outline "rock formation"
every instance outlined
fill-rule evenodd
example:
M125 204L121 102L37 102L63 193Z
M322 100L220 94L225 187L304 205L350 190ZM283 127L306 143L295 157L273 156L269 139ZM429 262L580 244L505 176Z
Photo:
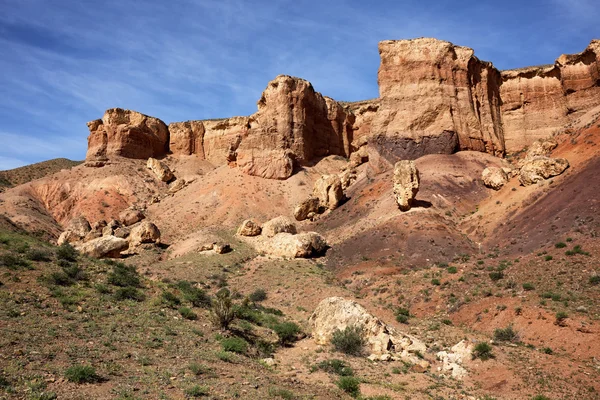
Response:
M141 211L132 209L128 209L119 214L119 221L125 226L129 226L133 225L142 220L145 219L145 216Z
M147 168L151 170L155 174L157 178L163 182L169 182L175 178L172 172L168 166L164 163L154 158L149 158L147 162Z
M132 246L136 246L145 243L159 243L161 235L160 236L160 231L156 225L144 219L139 225L133 227L129 236L129 241Z
M569 162L563 158L552 158L539 156L531 159L525 162L520 171L519 180L525 186L533 184L545 179L562 174L569 166Z
M483 170L482 175L482 179L485 186L493 189L498 190L505 185L508 181L508 176L504 169L499 167L488 167Z
M332 210L336 209L341 203L344 197L344 194L341 181L338 175L323 175L314 183L313 196L319 200L320 206Z
M251 219L243 221L237 232L238 235L243 236L257 236L261 234L262 230L261 226L257 223Z
M394 196L401 211L408 211L411 207L414 199L419 189L419 174L414 161L404 160L396 163L394 168L393 185Z
M262 234L268 237L272 237L279 233L285 233L296 234L297 230L295 224L288 218L283 216L279 216L265 223L262 228Z
M75 248L80 252L88 256L98 258L120 258L120 253L128 248L129 244L127 240L115 237L116 236L104 236L99 238L91 240L87 242L76 245Z
M169 131L166 125L159 119L147 116L135 111L125 110L118 108L114 108L106 111L102 119L92 121L87 124L90 132L88 139L88 149L85 160L102 160L116 156L139 159L145 159L151 157L160 157L167 153L169 146Z
M356 302L339 297L330 297L321 301L309 319L309 323L312 328L312 335L317 344L329 344L335 330L343 330L347 327L352 326L362 328L370 353L379 356L388 356L383 359L402 359L414 362L419 359L414 354L424 354L428 351L426 345L416 338L399 332L392 327L387 325L379 319L367 312L367 310Z
M319 256L324 254L328 247L324 238L316 232L307 232L299 234L283 233L278 233L271 239L267 241L262 245L261 250L270 255L279 257L294 258L307 258Z
M298 221L302 221L307 219L311 216L319 212L320 202L318 198L314 197L309 197L297 205L294 210L294 218Z

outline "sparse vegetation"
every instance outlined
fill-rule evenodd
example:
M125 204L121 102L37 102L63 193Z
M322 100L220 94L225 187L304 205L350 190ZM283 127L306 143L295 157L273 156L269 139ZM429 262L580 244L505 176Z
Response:
M345 354L357 356L362 354L365 343L365 340L363 336L363 331L362 327L356 326L349 326L342 330L336 330L333 334L331 342L335 349L335 350Z
M281 323L275 324L272 328L278 336L281 345L288 345L292 343L297 340L297 335L301 332L300 327L296 324L292 322L283 322Z
M66 379L72 382L81 384L82 383L94 383L99 381L100 377L96 373L95 369L89 365L76 365L70 367L66 370L65 375Z
M251 301L256 302L261 302L267 299L267 294L265 290L263 289L257 289L248 296Z
M518 333L514 330L512 326L509 326L505 328L499 328L494 331L494 339L498 341L511 342L519 342L520 340Z
M556 313L555 318L555 323L560 326L566 326L566 320L567 320L569 316L567 312L563 311L560 311Z
M227 352L231 352L235 353L242 354L246 353L248 349L248 342L242 338L236 337L232 337L228 338L221 339L221 345L223 350Z
M351 396L357 398L360 394L360 380L352 376L341 376L336 383L338 387Z
M354 374L353 370L343 361L338 359L332 359L330 360L324 360L317 364L317 368L323 371L341 376L353 376Z
M211 319L213 323L218 327L222 329L228 329L230 324L232 323L236 316L236 314L231 297L231 295L228 289L222 288L217 294L215 299L213 300L211 310Z
M406 324L406 322L407 324L410 317L410 313L408 309L406 308L401 307L397 309L396 310L395 315L398 322Z
M492 347L489 343L485 342L480 342L475 345L472 354L473 359L479 358L479 359L484 360L484 361L495 357L494 356L492 351Z
M59 260L63 260L71 262L77 261L78 253L73 246L72 246L68 243L64 243L56 249L56 256Z

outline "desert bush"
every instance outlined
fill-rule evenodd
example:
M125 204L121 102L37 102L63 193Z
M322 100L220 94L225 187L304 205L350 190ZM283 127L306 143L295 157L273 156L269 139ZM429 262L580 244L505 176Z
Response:
M564 248L568 246L563 242L559 242L555 244L555 247L558 248Z
M138 289L134 287L120 287L114 292L113 296L115 300L119 301L128 300L132 300L140 302L145 299L145 295Z
M40 249L30 249L27 253L26 255L27 259L32 260L30 261L45 262L51 261L51 254L47 251Z
M195 385L185 390L185 392L186 396L195 398L199 397L208 396L209 394L209 389L207 386L199 385Z
M555 316L556 320L556 324L560 326L565 326L566 324L566 320L568 317L568 313L567 313L563 311L559 311L561 312L557 312Z
M96 373L95 369L91 366L87 365L77 365L69 367L66 371L65 374L66 379L72 382L81 384L82 383L94 383L99 381L100 377Z
M231 337L229 338L225 338L221 340L221 346L224 351L242 354L246 353L248 346L248 342L242 338L236 337Z
M596 285L600 284L600 275L594 275L589 278L589 283L592 285Z
M360 380L352 376L341 376L336 383L338 387L351 396L357 398L360 394Z
M265 290L263 289L257 289L249 295L249 300L250 300L254 302L260 302L266 300L267 296L267 294Z
M211 299L209 295L203 290L199 288L192 286L191 282L185 281L180 281L175 285L181 292L184 300L192 304L193 306L198 307L209 308L211 304Z
M211 368L203 364L195 363L191 363L189 366L190 371L195 375L198 376L206 374L212 372Z
M180 307L178 311L183 318L189 320L196 320L197 318L197 314L192 311L193 310L188 307Z
M408 309L406 308L401 307L397 309L396 308L395 316L397 321L401 323L408 323L409 317L410 317L410 313Z
M122 287L141 287L141 283L140 278L135 266L128 266L122 263L117 263L113 265L112 272L108 274L107 282L112 285Z
M518 332L515 331L512 326L509 326L505 328L499 328L494 331L494 339L498 341L513 342L518 342L520 341Z
M533 284L529 283L523 283L522 287L523 287L524 290L529 291L534 290L535 288Z
M533 397L532 400L552 400L548 397L543 395L537 395Z
M486 342L479 342L474 348L472 355L473 360L474 359L479 358L484 361L494 357L494 356L492 352L492 346Z
M344 361L337 359L332 359L330 360L324 360L317 364L317 368L328 373L332 373L341 376L353 376L354 374L352 368L347 365Z
M278 336L280 343L285 346L291 344L297 340L297 335L301 332L300 327L296 324L292 322L284 322L275 324L272 328Z
M227 329L236 316L236 311L233 304L229 290L225 289L221 289L216 295L215 299L213 299L211 309L211 319L214 325L222 329Z
M447 272L451 274L456 274L458 272L457 267L453 266L451 266L447 268Z
M580 254L588 256L590 255L590 253L583 250L580 245L576 245L572 250L569 250L565 252L565 255L570 256L577 255L575 254Z
M489 276L492 281L497 281L504 278L504 273L501 271L493 271L489 273Z
M269 396L277 398L281 398L285 400L291 400L296 399L296 395L292 392L286 389L281 388L271 387L268 391Z
M20 268L24 268L31 269L30 263L26 260L20 257L10 253L0 255L0 265L4 266L11 270L16 270Z
M174 294L174 293L167 290L163 290L161 294L161 301L167 306L173 308L177 308L181 303L181 299Z
M59 260L73 261L77 261L78 253L76 249L68 243L63 243L63 244L59 246L56 250L56 255Z
M342 330L337 329L332 335L331 342L335 349L335 350L345 354L358 356L363 353L363 348L365 344L365 340L363 336L363 328L359 326L349 326Z

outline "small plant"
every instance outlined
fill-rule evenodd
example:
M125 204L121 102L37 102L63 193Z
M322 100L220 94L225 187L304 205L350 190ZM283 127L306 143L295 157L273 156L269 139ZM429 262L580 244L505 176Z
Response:
M441 322L446 325L450 326L454 324L453 323L450 319L443 319Z
M211 305L211 299L209 295L203 290L199 288L192 286L191 282L185 281L180 281L175 285L181 292L184 300L192 304L193 306L198 307L209 308Z
M575 255L580 254L588 256L591 254L589 252L583 251L580 245L576 245L572 250L569 250L564 253L568 256L572 256Z
M555 318L556 318L555 323L559 326L566 326L566 321L568 317L568 313L564 312L565 311L561 311L556 313Z
M263 289L257 289L249 295L249 300L255 302L261 302L267 299L267 294L265 290Z
M348 326L343 330L336 330L333 334L331 342L335 349L335 350L345 354L357 356L362 354L363 348L365 344L365 340L363 336L363 328L359 326Z
M545 261L551 261L553 258L553 256L549 255L547 255L544 257Z
M498 341L513 342L518 342L520 341L518 333L511 327L513 326L508 326L508 327L501 329L503 328L496 329L494 332L494 339Z
M72 262L77 260L78 254L78 253L73 246L72 246L68 243L64 243L58 247L56 251L56 255L59 260L63 260L70 261Z
M236 337L232 337L228 338L221 339L221 345L223 350L227 352L231 352L235 353L242 354L246 353L248 346L248 342L242 338Z
M118 301L129 300L140 302L145 299L145 295L141 291L134 287L121 287L116 290L113 295L114 299Z
M269 396L273 397L277 397L281 398L285 400L291 400L296 399L296 395L292 392L289 390L281 388L271 387L268 391Z
M532 400L552 400L548 397L543 395L537 395L533 397Z
M217 358L222 361L232 363L236 362L235 361L235 357L234 353L225 351L218 351L216 354Z
M546 354L551 355L553 354L553 350L551 349L552 348L546 347L542 349L542 352Z
M328 373L332 373L341 376L353 376L354 374L353 370L343 361L338 359L333 359L329 360L324 360L317 364L317 368Z
M336 383L338 387L351 396L357 398L360 394L360 380L352 376L341 376Z
M398 322L406 324L409 320L410 314L409 310L406 308L401 307L396 310L395 316L396 314L396 319Z
M141 287L140 278L135 266L128 266L122 263L117 263L113 266L113 270L108 275L107 283L112 285L122 287Z
M191 363L189 366L190 371L195 375L197 376L204 375L210 372L211 372L211 368L203 364L195 363Z
M211 312L211 319L214 325L222 329L226 330L236 317L236 311L235 311L229 290L224 288L218 291L212 303Z
M209 394L209 389L207 386L195 385L185 391L185 393L188 397L192 397L196 398L199 397L208 396Z
M4 254L0 256L0 265L4 266L11 270L16 270L20 268L31 268L31 267L28 261L20 257L13 254Z
M95 370L92 366L86 365L78 365L69 367L66 371L65 374L66 379L72 382L80 384L83 383L94 383L99 381L100 377L96 374Z
M292 322L284 322L276 324L272 327L273 331L278 335L280 343L284 346L292 343L297 340L297 335L301 332L300 327L296 324Z
M559 242L555 244L555 247L561 249L559 248L563 248L567 247L566 243L562 242Z
M530 283L523 283L522 288L523 286L523 289L527 291L531 291L535 289L534 285Z
M474 348L472 355L473 360L474 359L479 358L484 361L489 359L494 358L494 356L492 352L492 347L489 343L485 342L479 342Z
M51 254L48 252L44 250L38 249L32 249L27 252L26 256L28 260L39 262L46 262L51 261Z
M504 273L501 271L494 271L489 273L489 276L492 281L496 281L500 280L504 278Z
M451 274L456 274L458 272L457 267L453 266L451 266L447 268L447 272Z
M600 284L600 275L594 275L589 278L589 283L592 285L596 285Z
M181 299L174 294L175 293L165 290L161 293L161 299L164 304L169 307L173 308L177 308L181 303Z
M435 278L431 280L431 284L436 286L440 286L441 284L440 280L436 278Z
M183 307L179 308L179 310L180 315L185 319L190 320L196 320L197 318L197 314L193 312L191 308L187 307Z

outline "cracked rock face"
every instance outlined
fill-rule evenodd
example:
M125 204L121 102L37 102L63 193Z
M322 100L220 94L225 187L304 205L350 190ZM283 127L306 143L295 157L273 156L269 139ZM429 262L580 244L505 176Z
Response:
M414 161L410 160L404 160L396 163L394 168L393 185L394 197L401 211L408 211L412 205L419 188L419 174Z

